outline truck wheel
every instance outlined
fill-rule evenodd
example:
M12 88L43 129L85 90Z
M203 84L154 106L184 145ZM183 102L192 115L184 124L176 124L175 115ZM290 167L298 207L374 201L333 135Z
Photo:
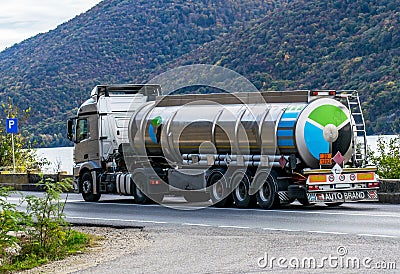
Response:
M297 198L297 199L301 204L305 206L310 205L310 203L308 199L306 198Z
M251 197L249 194L250 180L248 175L247 174L243 174L243 176L237 186L233 191L232 193L232 197L237 208L246 208L250 206L254 206L256 203L256 198L252 195Z
M210 196L208 193L200 192L196 192L192 191L194 192L188 192L184 194L184 197L186 201L191 203L200 202L205 202L210 200Z
M219 169L217 169L213 171L212 172L208 178L208 184L207 184L211 189L210 194L212 202L212 204L216 207L226 207L231 205L233 201L232 197L229 192L229 190L226 186L226 180L224 177L224 171Z
M151 201L135 184L134 193L133 191L134 202L137 204L146 204L151 202Z
M270 174L267 179L257 192L256 194L256 198L259 205L262 209L270 209L279 207L280 203L279 197L277 194L277 186L275 180Z
M101 194L93 194L93 180L91 175L89 172L85 172L82 176L81 178L82 186L82 195L83 199L87 202L96 202L100 200Z

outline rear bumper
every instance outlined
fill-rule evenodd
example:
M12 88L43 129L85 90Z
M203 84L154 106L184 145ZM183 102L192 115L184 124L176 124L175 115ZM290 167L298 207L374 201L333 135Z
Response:
M345 189L329 191L310 191L307 193L307 197L310 202L337 202L360 201L379 201L378 192L378 188L370 188L366 189Z

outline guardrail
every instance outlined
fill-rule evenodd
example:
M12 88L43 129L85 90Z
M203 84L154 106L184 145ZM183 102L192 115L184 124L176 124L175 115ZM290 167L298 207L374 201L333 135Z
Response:
M400 179L380 179L380 189L378 194L379 196L379 201L383 203L400 204Z

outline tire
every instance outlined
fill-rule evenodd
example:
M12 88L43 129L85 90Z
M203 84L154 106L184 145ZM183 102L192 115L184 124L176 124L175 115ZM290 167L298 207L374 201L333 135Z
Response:
M249 195L250 181L250 176L247 174L243 174L243 176L237 186L233 191L232 194L232 198L236 206L236 207L241 208L248 208L248 207L256 205L257 201L254 195Z
M132 194L134 198L134 203L139 204L147 204L152 202L152 200L143 192L141 190L138 186L139 183L139 185L146 180L143 174L140 174L136 176L135 177L133 185L133 192Z
M280 203L280 201L279 197L277 193L277 186L275 178L270 174L267 179L257 192L256 194L256 198L259 206L263 209L271 209L279 207Z
M81 176L82 188L82 195L83 199L87 202L98 202L101 196L101 194L93 194L93 181L91 173L87 172L86 172Z
M308 199L306 198L297 198L297 199L301 204L305 206L310 205L310 203Z
M227 187L227 183L225 178L224 175L225 171L221 169L216 169L211 172L211 173L207 180L207 184L210 189L210 195L212 202L213 206L218 207L226 207L230 206L233 202L233 200L229 190Z
M134 201L137 204L146 204L151 203L151 198L150 200L146 194L145 194L135 185L133 193Z
M187 202L191 203L202 202L206 202L210 200L210 195L211 194L202 192L198 192L192 191L194 192L188 192L184 194L184 197Z
M334 202L330 203L324 203L329 207L334 207L342 205L344 202Z

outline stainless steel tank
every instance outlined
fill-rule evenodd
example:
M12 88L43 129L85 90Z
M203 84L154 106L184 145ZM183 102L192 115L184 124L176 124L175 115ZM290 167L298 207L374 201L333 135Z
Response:
M352 153L352 141L351 116L347 108L338 101L332 98L322 98L309 102L308 93L297 92L295 96L283 93L275 94L270 97L268 93L193 95L180 95L159 97L157 101L149 104L138 110L132 118L129 126L131 145L138 154L153 157L164 157L171 163L180 164L188 159L182 155L246 155L247 158L261 155L276 156L294 154L308 167L316 169L319 165L319 159L320 153L330 153L335 154L339 151L348 161Z

